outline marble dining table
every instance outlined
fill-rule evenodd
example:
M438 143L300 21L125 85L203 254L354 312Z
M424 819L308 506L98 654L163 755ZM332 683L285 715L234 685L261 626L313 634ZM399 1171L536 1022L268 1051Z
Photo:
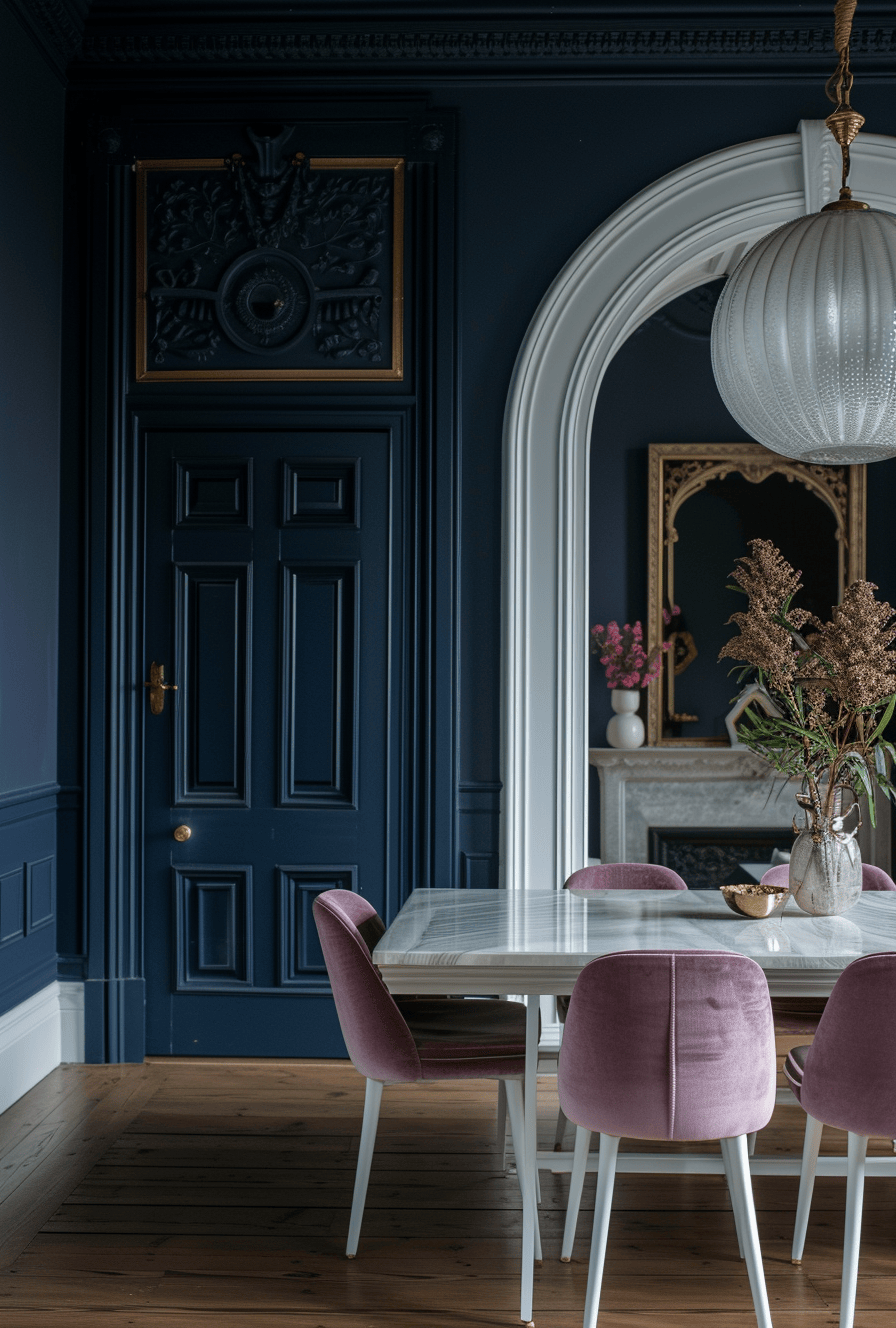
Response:
M861 955L896 950L896 892L866 892L846 916L816 917L800 912L793 901L767 919L751 920L731 912L718 890L646 891L497 890L477 891L422 889L413 892L375 948L373 959L393 994L517 995L527 999L524 1159L517 1159L523 1195L521 1320L531 1323L536 1232L535 1176L538 1166L556 1171L570 1169L572 1154L536 1150L539 996L570 994L582 967L598 956L624 950L700 949L738 952L752 957L764 969L771 995L828 996L841 970ZM617 1170L723 1172L721 1153L619 1153ZM799 1174L799 1157L752 1157L753 1174ZM845 1158L820 1158L817 1175L845 1175ZM869 1173L893 1168L894 1158L869 1159Z

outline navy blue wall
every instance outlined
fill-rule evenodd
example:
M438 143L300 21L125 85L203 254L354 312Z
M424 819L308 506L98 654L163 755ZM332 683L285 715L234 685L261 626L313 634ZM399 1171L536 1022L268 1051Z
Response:
M3 295L0 301L0 1014L42 987L55 976L55 854L59 462L63 92L58 80L11 14L0 5L0 179L0 267L3 273Z
M498 799L500 791L502 422L514 361L538 302L573 251L598 225L640 189L686 162L734 143L795 130L800 118L824 118L823 76L789 73L782 59L775 74L751 74L744 64L734 77L679 78L672 67L655 64L652 76L569 76L466 71L457 65L440 76L417 64L407 73L377 73L373 61L338 75L277 65L168 63L147 61L76 66L72 77L83 117L114 126L130 98L164 113L165 101L245 95L263 110L265 99L299 96L415 97L457 113L457 378L456 491L440 493L442 530L450 530L457 572L454 586L440 587L436 609L441 625L456 617L458 653L446 666L456 671L456 852L435 862L434 878L439 885L491 884L499 839ZM611 366L597 405L601 446L591 471L600 481L593 514L592 620L644 616L646 584L646 446L654 441L742 438L720 403L709 373L708 349L653 325L629 341ZM876 466L869 501L869 574L896 599L892 558L888 546L889 512L896 485L896 462ZM856 99L872 132L896 134L891 82L864 79ZM593 707L591 741L600 744L609 712L605 687ZM67 932L74 933L82 905L67 892Z

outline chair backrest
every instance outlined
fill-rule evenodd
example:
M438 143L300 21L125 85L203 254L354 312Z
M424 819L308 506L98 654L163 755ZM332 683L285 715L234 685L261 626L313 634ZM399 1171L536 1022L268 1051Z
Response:
M864 891L896 891L896 884L884 870L871 864L862 863L862 887Z
M387 1082L408 1082L423 1078L420 1061L410 1030L371 958L372 948L385 929L375 910L366 900L348 890L334 889L320 893L314 900L313 911L345 1043L353 1065L366 1077Z
M857 958L843 970L834 987L805 1060L800 1101L808 1113L827 1124L862 1135L896 1138L896 953L890 952Z
M896 884L885 871L873 865L862 863L862 887L864 891L896 891ZM761 877L761 884L787 887L789 883L789 864L783 864L772 867Z
M603 864L583 868L576 871L565 881L564 888L586 890L645 890L649 889L684 890L689 888L679 875L669 868L655 864L633 863Z
M585 967L574 986L558 1062L560 1103L569 1120L590 1129L621 1137L674 1140L719 1139L755 1131L766 1126L774 1107L776 1070L773 1021L766 977L754 959L733 952L691 951L621 952L600 957Z
M789 888L789 863L774 865L766 871L761 878L761 884L765 885Z

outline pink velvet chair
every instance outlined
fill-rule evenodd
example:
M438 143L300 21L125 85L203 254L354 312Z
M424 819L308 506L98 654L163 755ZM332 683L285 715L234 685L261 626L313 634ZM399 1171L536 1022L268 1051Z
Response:
M796 1037L812 1037L817 1029L820 1018L826 1004L826 998L773 997L772 1004L776 1033ZM887 873L877 866L862 863L862 882L864 891L896 891L896 884ZM761 877L761 884L787 887L789 879L789 865L785 863L771 868ZM796 908L791 903L783 907Z
M573 872L564 884L564 888L584 890L646 890L650 889L683 890L688 888L682 878L670 868L656 864L634 863L608 863L585 867Z
M896 884L885 871L873 865L862 863L862 888L866 891L896 891ZM789 883L789 864L785 863L770 868L761 878L761 884L787 887Z
M572 994L560 1056L559 1087L562 1109L578 1127L561 1259L570 1258L592 1131L600 1131L597 1188L583 1328L596 1328L619 1139L720 1140L739 1240L745 1256L758 1325L771 1328L750 1180L747 1137L767 1124L774 1107L776 1068L772 1019L766 977L757 963L744 955L711 951L635 952L614 953L594 960L581 972Z
M896 1137L896 953L880 953L854 960L839 977L822 1016L812 1045L792 1048L783 1066L792 1090L807 1114L806 1130L792 1251L795 1264L802 1260L823 1124L848 1131L848 1150L845 1229L839 1328L852 1328L854 1318L864 1183L865 1160L869 1136Z
M613 890L687 890L687 885L679 875L669 868L656 864L632 863L609 863L585 867L572 873L564 884L564 888L586 891ZM555 1132L554 1151L561 1151L567 1121L561 1107ZM556 998L557 1012L561 1025L565 1023L570 997L560 995Z
M335 889L317 895L313 910L345 1044L354 1067L367 1078L365 1102L346 1252L349 1259L356 1256L384 1084L457 1079L497 1078L504 1083L520 1186L525 1200L526 1188L523 1170L523 1081L525 1058L525 1008L517 1002L494 1000L457 1000L444 997L392 997L372 960L372 950L386 929L370 903L351 891ZM536 1220L536 1257L541 1258ZM534 1204L534 1186L528 1191Z

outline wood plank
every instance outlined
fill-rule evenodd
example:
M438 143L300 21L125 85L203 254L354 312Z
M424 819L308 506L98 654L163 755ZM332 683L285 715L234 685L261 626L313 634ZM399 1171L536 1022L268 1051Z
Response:
M354 1309L349 1312L311 1310L307 1315L296 1311L272 1312L257 1310L251 1317L251 1328L305 1328L406 1328L420 1328L419 1312L412 1309L407 1312ZM657 1313L608 1311L601 1313L600 1328L709 1328L706 1311L676 1312L665 1310ZM103 1328L176 1328L184 1328L184 1311L159 1311L151 1307L135 1306L123 1311L109 1311L103 1314ZM515 1305L482 1312L460 1308L443 1309L440 1321L454 1328L507 1328L508 1322L518 1324L518 1297ZM789 1313L779 1310L775 1317L776 1328L837 1328L829 1310L813 1312L798 1310ZM190 1328L247 1328L246 1313L214 1311L192 1311L189 1316ZM63 1328L96 1328L95 1310L41 1309L41 1323L56 1322ZM537 1328L581 1328L582 1310L556 1311L540 1305L536 1290L535 1309ZM756 1320L752 1310L720 1312L711 1317L712 1328L755 1328ZM854 1328L892 1328L892 1315L888 1312L857 1313ZM9 1310L4 1317L4 1328L37 1328L33 1310Z
M67 1197L158 1086L141 1066L134 1066L129 1074L120 1074L111 1088L97 1103L62 1147L56 1147L46 1163L32 1172L0 1205L0 1271L6 1268L25 1246L33 1233Z
M149 1302L154 1309L253 1311L262 1303L267 1311L347 1311L368 1303L379 1309L428 1314L444 1309L448 1287L441 1275L422 1275L415 1265L402 1276L382 1276L354 1268L338 1279L311 1275L274 1278L209 1276L167 1273L157 1277L70 1273L57 1275L50 1284L46 1278L19 1274L0 1277L0 1305L5 1313L9 1308L57 1308L62 1305L103 1310ZM672 1303L678 1310L750 1310L753 1304L745 1269L739 1275L718 1279L690 1276L605 1277L601 1303L606 1309L660 1311ZM487 1311L502 1306L510 1308L518 1296L518 1272L498 1278L481 1270L450 1281L450 1295L463 1301L465 1310ZM767 1278L770 1308L813 1310L826 1308L825 1300L806 1281L782 1275ZM551 1308L572 1311L583 1305L587 1268L583 1267L551 1283Z

